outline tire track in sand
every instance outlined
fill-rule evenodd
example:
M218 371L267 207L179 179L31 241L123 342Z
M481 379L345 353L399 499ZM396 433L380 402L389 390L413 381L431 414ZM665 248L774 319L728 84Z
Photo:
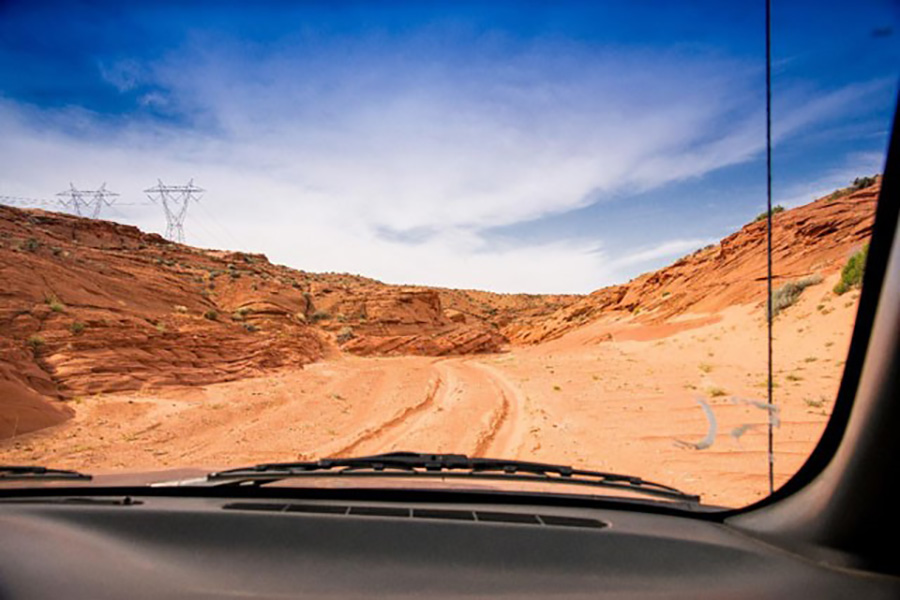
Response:
M480 457L484 457L490 454L490 449L494 444L496 439L509 416L510 404L508 398L501 390L500 394L502 401L499 407L493 412L487 427L479 433L472 456ZM503 458L513 458L508 455Z
M441 453L464 453L473 456L490 456L504 458L517 458L525 439L528 424L523 422L524 400L517 388L493 368L470 357L444 359L433 363L436 373L422 401L399 412L387 420L365 430L340 448L328 453L330 457L371 454L393 451L419 451Z
M365 430L350 443L328 454L329 458L349 456L361 446L370 441L387 436L404 426L408 427L411 420L433 408L438 393L444 386L442 378L438 375L430 384L423 400L414 405L407 407L391 418L375 426Z
M518 458L527 435L528 425L525 421L525 399L517 387L496 369L482 362L473 360L469 364L484 375L489 384L496 392L501 402L492 415L487 428L481 431L473 455L512 459Z

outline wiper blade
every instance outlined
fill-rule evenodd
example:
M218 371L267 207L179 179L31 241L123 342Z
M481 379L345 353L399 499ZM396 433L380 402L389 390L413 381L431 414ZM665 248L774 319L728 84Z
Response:
M39 480L43 481L52 480L91 480L93 476L75 471L51 468L40 466L0 465L0 481L22 481Z
M276 463L267 463L210 473L206 480L236 483L251 482L261 485L289 478L324 476L370 477L375 476L410 477L474 478L512 480L545 483L557 483L610 488L698 504L701 498L666 485L645 480L639 477L606 472L578 469L569 466L527 461L471 457L460 454L435 454L404 452L394 452L363 457L322 459L317 461Z

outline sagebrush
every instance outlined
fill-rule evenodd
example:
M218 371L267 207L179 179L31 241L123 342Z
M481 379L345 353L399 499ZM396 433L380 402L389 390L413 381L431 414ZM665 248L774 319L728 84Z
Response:
M788 282L773 291L771 304L772 316L777 316L780 312L796 303L802 293L807 287L821 283L823 279L821 275L816 274L796 280Z
M869 246L867 243L862 249L852 255L842 269L840 281L836 284L833 290L835 294L841 295L852 289L860 286L863 278Z
M784 212L785 208L781 205L777 205L772 208L772 216L779 213ZM765 211L757 215L753 222L757 222L766 219L768 215L768 211Z

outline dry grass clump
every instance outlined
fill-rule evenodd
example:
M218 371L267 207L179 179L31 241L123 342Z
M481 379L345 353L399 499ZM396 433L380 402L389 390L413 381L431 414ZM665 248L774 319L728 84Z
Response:
M795 304L803 292L807 287L821 283L823 279L821 275L816 274L792 281L786 283L773 291L771 304L773 317L778 315L781 311Z
M779 213L784 212L785 208L781 205L777 205L772 208L772 216ZM768 215L768 211L764 211L758 215L754 220L754 222L761 221L767 219Z

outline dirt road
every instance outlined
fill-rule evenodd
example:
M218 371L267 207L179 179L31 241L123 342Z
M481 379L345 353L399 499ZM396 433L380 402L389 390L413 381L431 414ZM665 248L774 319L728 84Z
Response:
M63 425L4 442L0 449L6 459L87 469L140 469L182 465L224 466L249 462L293 460L318 457L359 455L399 450L464 453L469 455L515 457L520 454L528 430L520 392L497 370L472 358L427 359L402 357L389 359L349 357L316 364L297 371L285 370L270 376L191 389L78 398L75 403L78 416Z
M480 456L518 457L524 441L526 429L521 407L523 400L520 393L502 375L483 363L471 358L452 358L433 362L434 374L419 402L406 406L389 418L362 431L352 442L337 449L331 455L344 456L406 450L425 450L431 452L452 452Z
M1 462L51 465L95 472L132 471L179 467L221 468L252 463L368 454L401 450L538 460L637 475L700 494L710 503L742 505L767 494L766 447L765 382L764 327L757 306L725 310L708 324L676 333L644 331L646 339L610 339L601 321L560 339L536 346L514 347L502 354L447 358L417 357L364 358L345 355L299 368L285 369L260 377L202 387L176 388L76 398L72 403L77 416L63 424L0 442ZM807 458L827 420L840 377L850 332L840 324L851 322L856 299L828 300L827 283L807 291L794 308L776 322L776 485L787 480Z

